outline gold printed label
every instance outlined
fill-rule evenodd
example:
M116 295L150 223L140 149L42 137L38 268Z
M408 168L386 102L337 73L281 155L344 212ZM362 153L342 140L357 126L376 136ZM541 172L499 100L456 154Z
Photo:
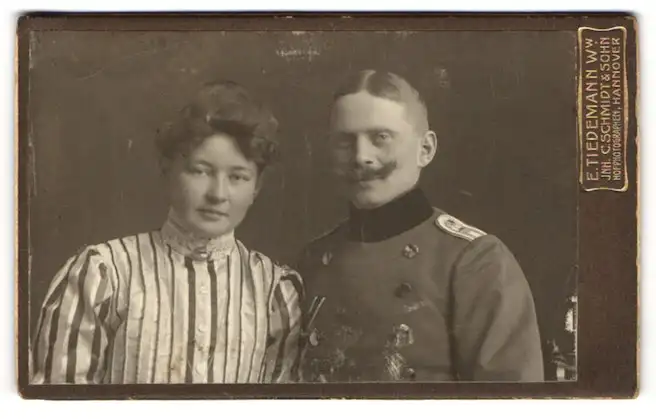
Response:
M628 97L626 59L626 27L615 27L604 29L581 27L578 31L578 53L579 57L578 86L578 124L580 163L580 182L585 191L601 190L624 191L628 190L628 177L626 163L626 154L628 131Z

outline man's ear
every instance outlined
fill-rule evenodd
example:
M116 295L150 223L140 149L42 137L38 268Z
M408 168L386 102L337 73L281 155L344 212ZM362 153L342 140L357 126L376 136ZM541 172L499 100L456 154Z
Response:
M422 168L427 166L434 158L437 152L438 148L438 142L436 132L428 130L423 136L420 141L419 153L418 158L418 165Z

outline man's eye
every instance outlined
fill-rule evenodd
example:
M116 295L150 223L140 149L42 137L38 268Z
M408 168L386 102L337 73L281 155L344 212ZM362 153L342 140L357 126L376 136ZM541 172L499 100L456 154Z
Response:
M386 141L390 139L391 137L389 133L385 132L378 132L380 133L376 133L375 138L378 141Z

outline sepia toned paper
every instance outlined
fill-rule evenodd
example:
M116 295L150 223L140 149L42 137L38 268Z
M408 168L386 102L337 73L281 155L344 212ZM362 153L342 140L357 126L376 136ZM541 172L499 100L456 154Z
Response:
M637 39L635 18L627 14L537 14L481 15L411 14L60 15L33 14L18 21L17 94L18 382L22 397L55 399L198 398L628 398L637 396ZM246 205L245 217L225 236L200 249L171 214L175 193L190 190L170 182L160 147L171 132L202 132L218 125L237 144L242 135L211 112L212 96L198 95L206 85L241 84L267 104L276 122L275 160L253 187L253 196L226 209ZM420 126L424 141L414 154L404 149L392 116L376 120L374 108L338 107L339 100L362 92L371 104L403 105L408 124ZM407 165L421 166L418 183L368 212L355 205L359 195L345 185L345 179L366 188L401 172L391 191L411 175ZM260 124L250 144L266 141L272 117L252 110ZM210 155L254 163L252 155L238 147ZM371 175L340 163L340 158L371 164ZM367 83L373 73L392 92L388 98ZM205 134L189 153L221 142ZM355 84L344 81L357 74L370 74ZM253 148L260 158L275 148ZM188 172L191 186L204 174Z

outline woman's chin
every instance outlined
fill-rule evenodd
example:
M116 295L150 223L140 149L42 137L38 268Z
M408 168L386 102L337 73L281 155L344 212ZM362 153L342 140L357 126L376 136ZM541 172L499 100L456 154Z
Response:
M222 221L216 222L200 221L194 223L193 228L194 234L201 238L210 239L218 237L230 232L233 228L229 223Z

